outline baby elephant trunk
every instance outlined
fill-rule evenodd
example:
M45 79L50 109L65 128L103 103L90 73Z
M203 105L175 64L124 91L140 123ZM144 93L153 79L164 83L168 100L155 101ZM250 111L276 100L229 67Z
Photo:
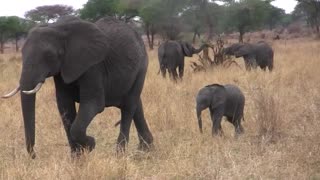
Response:
M203 133L202 128L202 123L201 114L202 108L201 110L199 106L197 106L196 110L197 112L198 124L200 132L201 133Z

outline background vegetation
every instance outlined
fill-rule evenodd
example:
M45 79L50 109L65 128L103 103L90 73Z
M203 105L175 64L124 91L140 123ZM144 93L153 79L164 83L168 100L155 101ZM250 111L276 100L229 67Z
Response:
M60 117L56 105L54 84L50 78L37 95L36 114L36 142L35 149L38 157L34 160L30 159L25 149L24 130L21 112L19 95L7 100L0 100L0 113L2 117L0 121L0 179L300 179L320 179L320 122L320 81L319 70L320 42L308 39L298 40L280 40L273 43L275 51L275 67L274 72L270 73L259 70L249 72L245 71L242 59L237 60L241 68L233 65L228 68L217 67L209 71L194 73L188 65L198 57L187 58L184 80L176 84L157 75L158 68L157 51L149 51L149 66L142 97L145 115L155 139L155 150L149 153L145 153L137 151L138 142L135 127L131 128L129 147L125 155L118 158L115 154L115 144L119 131L114 125L120 117L120 111L115 108L108 108L94 119L88 129L88 134L94 136L97 142L96 149L78 161L73 161L70 157L70 151ZM224 132L224 137L211 137L211 122L208 111L203 112L204 134L200 134L198 129L195 108L195 95L201 87L213 83L230 83L238 85L246 96L245 119L243 123L246 133L237 140L233 137L234 127L224 119L222 124ZM20 76L21 62L21 55L13 53L0 56L0 92L7 92L17 85Z
M12 41L16 44L14 50L20 50L18 40L26 35L29 29L38 24L54 22L60 16L70 14L92 21L107 15L120 19L137 27L147 36L146 41L150 48L149 52L149 66L142 97L145 115L155 139L155 149L148 153L137 151L137 135L134 125L131 129L129 147L125 155L117 157L115 153L115 143L120 130L113 125L121 117L117 108L109 108L97 116L88 129L88 134L93 135L97 141L96 149L78 160L72 160L64 130L56 105L54 86L52 80L48 79L38 95L36 103L36 146L37 158L31 161L25 150L24 132L19 95L0 103L0 150L0 179L300 179L320 179L320 110L320 79L319 72L320 42L312 37L293 38L296 34L303 36L319 33L319 0L299 1L293 14L287 14L282 10L271 5L270 1L254 0L226 1L222 4L216 1L199 0L90 0L82 9L76 10L62 5L39 7L26 13L25 18L15 17L0 17L0 36L1 48L0 63L0 93L7 92L19 82L21 65L21 53L7 50L5 45ZM183 81L176 84L158 75L157 39L178 39L190 36L190 41L214 38L221 34L230 34L225 38L230 42L249 39L240 35L262 39L263 33L275 51L275 69L271 74L259 70L246 72L242 59L236 60L240 66L232 65L228 68L217 66L204 72L193 73L190 62L197 61L197 56L186 58L185 75ZM230 83L238 85L246 96L245 117L245 134L238 139L233 138L234 128L227 122L223 120L224 137L211 137L211 123L208 112L204 113L204 134L200 134L197 125L195 109L195 96L199 89L211 83ZM272 42L273 34L269 37L265 29L273 29L272 33L281 34L284 30L294 34ZM309 27L309 31L301 31L301 27Z
M225 33L239 32L239 41L242 42L245 33L265 29L285 28L296 22L305 22L309 27L314 28L319 37L320 15L320 1L316 0L299 0L294 12L290 14L286 14L284 10L276 7L271 4L272 0L222 0L218 1L212 0L90 0L80 9L74 10L72 7L61 5L40 6L25 13L25 18L15 17L0 17L0 52L3 53L4 49L4 43L12 39L18 40L22 36L32 27L37 24L54 22L58 17L71 14L87 20L94 21L106 15L114 17L141 28L147 36L149 48L153 50L155 35L159 35L164 39L178 39L182 37L181 33L192 33L192 40L195 44L196 38L205 35L204 40L209 40L218 35ZM18 45L16 42L18 51Z

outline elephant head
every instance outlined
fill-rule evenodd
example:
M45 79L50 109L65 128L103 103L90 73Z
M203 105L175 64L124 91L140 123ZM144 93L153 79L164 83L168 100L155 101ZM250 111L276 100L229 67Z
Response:
M251 44L245 43L236 43L226 48L224 48L223 53L227 55L232 55L238 58L238 57L242 57L253 53L253 48Z
M35 158L35 154L33 149L35 142L35 104L36 92L40 90L42 84L45 82L46 78L60 74L65 83L71 83L81 76L88 68L104 60L109 48L104 35L95 24L72 17L67 17L57 21L56 23L33 28L29 33L25 43L22 49L22 57L23 63L19 86L12 92L4 96L6 98L10 97L20 91L21 93L21 101L25 131L25 137L27 149L32 158Z
M180 46L181 45L184 56L191 57L194 55L192 54L196 54L200 52L205 48L209 46L207 44L203 44L200 48L197 49L193 47L190 43L186 42L180 42Z
M255 54L255 49L254 45L247 43L235 43L228 47L224 49L223 48L223 53L227 55L231 55L237 57L235 58L243 57L245 62L246 68L246 69L250 70L252 66L253 67L256 68L257 66Z

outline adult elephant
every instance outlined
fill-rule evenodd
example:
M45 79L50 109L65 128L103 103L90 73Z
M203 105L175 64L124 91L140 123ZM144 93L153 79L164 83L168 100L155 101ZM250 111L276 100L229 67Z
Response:
M74 17L65 17L52 24L36 27L30 31L22 50L23 66L19 86L12 92L3 97L7 98L13 96L16 92L21 92L21 101L27 150L31 157L35 158L34 146L35 142L35 101L36 95L47 78L54 77L57 104L72 152L78 154L85 149L92 150L95 146L95 139L86 134L87 127L95 116L103 111L105 107L115 106L121 109L120 133L117 140L118 150L124 150L125 146L129 139L130 126L133 118L140 142L139 148L149 148L152 144L153 138L144 117L142 102L140 97L143 87L148 64L148 59L143 42L138 33L124 23L115 20L111 18L103 18L94 23L87 22ZM75 102L79 102L79 109L76 113Z
M212 123L212 135L222 134L221 121L223 116L227 117L227 120L234 125L235 129L236 136L244 132L243 128L241 124L241 120L243 119L243 114L245 102L245 98L243 94L240 89L236 86L231 84L222 85L218 84L214 84L203 87L199 91L196 98L196 109L198 121L199 129L202 134L202 125L201 112L209 107Z
M246 43L236 43L224 49L223 52L227 55L234 55L236 58L243 57L245 62L246 69L249 70L252 68L256 69L258 65L261 69L266 70L266 67L268 67L269 71L273 71L273 64L274 52L271 46L265 42L264 41L260 41L260 42L254 44Z
M181 41L175 41L169 40L160 45L158 49L158 57L160 69L161 73L164 78L166 77L166 73L167 69L170 77L170 78L176 81L178 77L182 79L184 71L184 60L185 56L190 57L202 51L208 45L204 44L198 49L194 48L190 43ZM179 74L178 74L176 69L177 69L178 67Z

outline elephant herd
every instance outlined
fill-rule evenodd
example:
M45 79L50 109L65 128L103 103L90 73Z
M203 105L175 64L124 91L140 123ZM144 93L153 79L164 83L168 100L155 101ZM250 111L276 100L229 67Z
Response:
M141 93L144 85L148 64L148 58L142 38L135 30L125 23L109 17L103 18L93 23L71 16L66 16L61 18L54 23L35 27L29 32L22 50L22 70L20 80L17 87L11 92L2 97L9 98L20 92L23 119L24 123L26 147L31 158L37 157L34 150L35 140L35 107L36 95L47 78L53 77L55 86L57 107L61 117L72 154L78 156L85 150L92 151L95 146L95 139L87 134L87 128L95 116L103 111L105 107L118 107L121 111L120 130L117 141L117 151L123 152L129 139L129 133L132 121L135 125L140 143L138 147L142 150L147 150L153 147L153 137L145 120L141 98ZM201 89L196 98L197 107L196 108L200 131L202 132L201 111L209 107L213 123L212 134L218 134L222 131L220 123L222 116L226 116L228 121L234 125L236 133L240 135L243 131L242 122L245 99L239 88L233 85L226 85L212 84ZM183 78L184 62L184 57L200 52L206 45L196 49L188 43L169 41L159 46L159 53L160 71L164 77L167 69L171 77L177 79L176 67L179 67L179 77ZM255 68L258 64L264 70L266 66L272 71L273 63L273 50L263 43L255 45L235 45L225 50L225 54L231 54L237 57L244 57L247 66ZM76 103L79 103L79 107L76 111Z
M176 70L178 67L179 77L181 80L183 76L184 66L184 56L190 57L194 54L201 52L205 48L210 46L204 43L199 49L195 49L190 43L178 41L167 41L162 43L158 49L158 57L160 70L164 78L167 70L169 74L169 77L175 81L177 80L177 72ZM272 47L264 41L260 41L254 44L246 43L235 43L228 47L223 49L222 54L234 56L237 58L242 57L244 58L246 70L251 70L251 68L255 69L259 66L262 70L266 70L266 66L271 72L273 68L273 59L274 53Z

